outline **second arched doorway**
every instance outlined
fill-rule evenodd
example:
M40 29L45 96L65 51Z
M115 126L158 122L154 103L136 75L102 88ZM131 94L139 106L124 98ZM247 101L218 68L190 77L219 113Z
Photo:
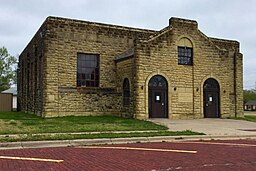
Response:
M163 76L157 75L155 76L154 76L149 80L148 87L148 100L149 114L149 118L168 118L168 84L166 80Z
M204 117L207 118L219 118L220 116L220 91L219 84L215 79L211 78L208 78L204 83L203 89L204 103Z

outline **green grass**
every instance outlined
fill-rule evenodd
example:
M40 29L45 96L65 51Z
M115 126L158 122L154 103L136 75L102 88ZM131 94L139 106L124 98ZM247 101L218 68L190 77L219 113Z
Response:
M111 116L70 116L55 118L43 118L30 114L19 112L0 112L0 134L24 134L47 133L53 133L64 132L62 133L71 132L90 132L113 131L126 131L149 130L167 130L167 127L155 124L151 122L139 120L123 118Z
M7 136L0 136L0 142L27 141L52 140L61 140L84 139L107 138L116 138L139 137L164 136L191 135L204 135L203 133L199 133L190 131L183 131L173 132L167 131L167 127L155 124L151 122L133 119L122 118L118 117L110 116L70 116L54 118L43 118L30 114L19 112L0 112L0 134ZM110 131L152 131L150 132L122 133L114 133ZM39 135L42 133L67 133L65 134L47 134ZM9 136L5 134L19 134L15 136ZM95 135L89 132L102 132ZM76 132L84 132L81 134L70 134Z
M249 121L256 122L256 116L243 116L245 117L233 118L232 119L240 120L244 120Z
M29 134L25 136L9 137L0 137L0 142L5 142L24 141L31 141L50 140L63 140L82 139L87 139L106 138L120 138L139 137L145 137L164 136L171 136L190 135L206 135L202 133L193 132L188 130L187 131L183 131L171 132L167 131L153 132L133 133L111 133L91 134L81 134L77 135L72 134L56 135L33 135Z

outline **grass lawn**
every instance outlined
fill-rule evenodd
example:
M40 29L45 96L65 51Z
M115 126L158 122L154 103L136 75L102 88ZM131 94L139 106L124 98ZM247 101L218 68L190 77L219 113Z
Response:
M19 112L0 112L0 134L21 134L25 133L27 134L42 133L75 132L90 132L113 131L126 131L149 130L167 130L167 127L155 124L151 122L139 120L123 118L111 116L70 116L54 118L43 118L30 114L23 113Z
M22 141L49 140L79 139L102 138L114 138L137 137L162 136L189 135L204 135L203 133L199 133L190 131L170 132L167 127L155 124L151 122L133 119L122 118L118 117L110 116L70 116L54 118L43 118L30 114L19 112L0 112L0 134L4 135L9 134L22 134L15 136L0 136L0 142ZM107 131L145 131L153 131L151 132L127 133L113 133ZM38 135L42 133L65 133L67 134L47 135ZM99 134L90 134L90 132L103 132ZM68 134L71 133L75 133L76 132L84 132L81 134Z
M237 118L233 118L231 119L243 120L256 122L256 115L254 116L246 116Z

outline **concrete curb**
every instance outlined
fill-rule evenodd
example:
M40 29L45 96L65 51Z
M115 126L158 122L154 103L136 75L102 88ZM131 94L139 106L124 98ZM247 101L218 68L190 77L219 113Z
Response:
M26 137L30 135L32 136L41 135L68 135L66 134L71 135L82 135L80 134L89 135L99 134L110 133L147 133L156 132L167 131L165 130L144 130L142 131L110 131L94 132L71 132L55 133L41 133L25 134L1 134L0 137Z
M0 143L0 150L15 149L37 148L62 147L78 146L95 145L119 144L135 143L139 143L160 142L171 142L188 141L192 141L213 140L235 140L248 139L252 140L256 139L256 135L242 135L220 136L202 135L200 136L165 136L147 137L143 137L121 138L114 138L92 139L84 139L66 140L44 141L32 141L14 142L10 142Z

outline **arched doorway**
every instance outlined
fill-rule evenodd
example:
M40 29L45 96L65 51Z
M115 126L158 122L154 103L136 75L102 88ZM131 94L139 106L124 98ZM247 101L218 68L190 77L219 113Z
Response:
M153 76L149 81L149 83L148 88L149 86L148 92L149 90L148 94L149 118L168 118L168 84L166 80L163 76L157 75L155 76Z
M203 87L204 105L204 118L219 118L220 116L220 91L219 84L215 79L211 78L210 78L206 80Z

